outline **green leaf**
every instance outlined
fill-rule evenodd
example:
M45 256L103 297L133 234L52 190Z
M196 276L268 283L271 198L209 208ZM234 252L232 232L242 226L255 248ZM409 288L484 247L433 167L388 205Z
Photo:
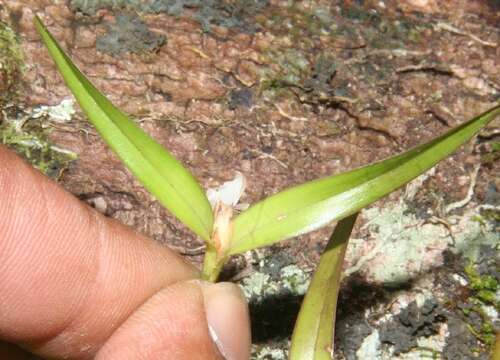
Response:
M400 187L424 172L446 157L469 139L486 124L500 114L500 105L497 106L425 144L386 160L348 172L299 185L260 201L234 219L231 255L264 246L317 229L332 221L343 218L358 211Z
M106 142L116 153L126 166L159 201L193 231L206 241L210 239L213 222L212 210L203 190L188 170L183 167L168 151L150 137L138 126L108 100L105 96L100 93L72 62L45 27L39 18L35 16L35 26L64 79L83 110Z
M341 278L342 266L349 238L356 220L358 213L339 221L321 258L301 307L294 329L289 358L291 360L331 360L333 352L334 329L337 301Z

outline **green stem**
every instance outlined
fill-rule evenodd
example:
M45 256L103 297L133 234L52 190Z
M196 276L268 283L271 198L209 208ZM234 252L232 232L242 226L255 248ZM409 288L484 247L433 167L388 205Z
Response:
M219 275L225 262L225 257L220 258L217 253L215 247L208 245L205 253L203 266L202 273L202 279L211 282L216 282Z
M500 360L500 333L497 333L496 338L495 345L494 343L492 351L491 356L491 360Z

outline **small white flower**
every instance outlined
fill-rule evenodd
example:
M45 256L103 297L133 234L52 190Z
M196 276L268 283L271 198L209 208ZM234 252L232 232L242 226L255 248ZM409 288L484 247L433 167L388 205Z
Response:
M214 189L207 189L207 197L214 211L214 220L213 231L211 238L212 244L215 248L219 257L225 257L230 246L230 240L232 235L233 225L232 223L233 209L235 209L238 202L244 191L246 182L244 177L241 173L237 172L235 178L232 180L224 183L220 186Z
M207 190L207 197L212 207L215 208L216 204L220 202L227 206L234 208L243 194L246 186L246 180L244 176L240 172L236 172L236 176L233 180L226 182L216 188Z

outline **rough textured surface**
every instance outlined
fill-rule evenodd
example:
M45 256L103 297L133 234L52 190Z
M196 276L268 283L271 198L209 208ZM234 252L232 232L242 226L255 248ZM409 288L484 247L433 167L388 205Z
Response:
M100 211L185 254L198 265L201 259L200 242L148 195L106 147L79 111L62 102L70 96L32 26L33 14L38 13L77 64L108 97L136 119L144 129L174 153L208 189L233 178L236 170L244 174L249 182L242 201L249 204L288 186L367 164L421 143L492 106L499 100L500 80L498 10L492 2L472 1L279 1L92 1L4 0L0 9L0 75L8 89L0 114L0 139L28 157L40 153L35 146L52 149L46 158L35 156L31 162L48 172L70 191ZM434 336L415 336L418 346L431 348L445 358L454 359L464 346L458 339L479 350L466 356L477 359L487 352L499 304L491 302L492 284L487 275L498 280L498 269L482 260L498 253L499 146L497 121L430 173L365 211L354 234L345 266L347 274L342 291L337 328L337 347L338 358L408 359L429 356L429 350L412 349L395 356L388 344L382 344L382 324L401 324L397 316L423 293L450 311ZM249 255L235 257L227 267L225 277L240 280L252 300L256 360L285 358L288 338L305 284L331 231L330 227ZM78 155L77 161L51 164L60 153ZM124 28L133 30L140 42L122 43ZM274 323L276 305L284 323ZM12 72L4 66L16 58Z
M445 349L444 349L447 359L467 360L468 359L476 358L489 359L487 354L480 356L474 356L471 350L475 347L477 341L468 328L466 323L456 318L452 317L447 320L450 331L449 337L451 338L460 339L460 341L453 341L446 345Z
M415 300L411 303L390 321L383 324L380 330L380 339L382 343L390 344L394 346L394 354L398 355L402 353L407 352L418 345L417 338L422 337L428 337L437 333L439 328L439 322L444 322L444 316L438 308L438 304L432 300L428 300L419 308Z
M114 56L120 55L126 52L131 52L139 54L146 52L156 51L161 46L165 43L166 39L164 35L157 35L149 30L146 26L139 18L126 14L118 14L115 23L110 23L106 24L108 29L106 34L101 36L96 39L96 47L98 51L104 52Z
M8 95L12 87L17 83L20 73L23 60L21 51L15 32L5 23L0 21L0 98L0 104L8 100Z
M342 348L343 354L347 360L356 360L357 356L356 354L361 345L364 341L373 331L361 312L354 312L341 320L336 327L336 338L342 339Z
M10 147L22 156L36 168L51 178L58 180L68 168L70 163L77 158L77 155L72 151L56 146L50 139L50 130L45 127L48 118L53 118L54 114L51 114L51 108L43 109L24 109L13 104L7 104L2 107L2 117L0 123L0 142ZM62 116L61 112L56 113L57 115Z
M240 0L236 1L214 0L150 0L144 1L122 0L71 0L70 5L73 9L88 15L95 15L98 10L103 9L124 9L150 13L165 13L174 16L186 15L198 22L202 27L204 31L210 31L212 25L228 27L234 27L247 32L255 32L256 28L250 17L261 10L268 4L268 0Z

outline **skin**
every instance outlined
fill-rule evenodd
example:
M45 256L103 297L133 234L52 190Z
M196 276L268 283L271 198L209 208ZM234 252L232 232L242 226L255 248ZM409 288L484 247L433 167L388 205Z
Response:
M250 335L247 305L238 287L227 283L211 284L200 281L198 271L171 250L96 212L32 168L12 152L0 145L0 359L34 359L28 352L47 359L67 359L128 360L173 359L182 360L221 359L242 360L249 359Z

